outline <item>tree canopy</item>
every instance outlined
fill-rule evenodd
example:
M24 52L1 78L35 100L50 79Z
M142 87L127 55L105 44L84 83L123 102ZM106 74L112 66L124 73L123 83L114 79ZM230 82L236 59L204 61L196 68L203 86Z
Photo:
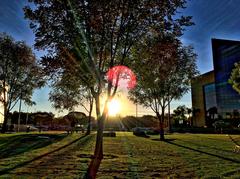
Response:
M146 107L150 107L156 114L159 120L161 129L163 132L165 109L173 99L178 99L188 92L190 86L190 82L191 78L197 74L196 61L196 55L193 51L193 48L189 46L183 46L181 42L177 38L173 36L163 37L163 39L158 37L153 39L147 39L142 50L136 48L135 53L135 57L132 58L142 59L140 60L135 60L133 65L136 75L137 73L138 82L136 88L130 91L129 96L130 100L136 103L142 104ZM161 134L161 139L164 139L162 132Z
M44 85L44 80L42 77L42 70L36 60L35 56L32 51L30 47L27 46L24 42L20 41L16 41L11 37L7 34L1 33L0 36L0 57L1 61L0 66L0 90L1 94L0 100L3 104L4 108L4 121L3 130L5 130L7 119L8 114L14 107L20 99L28 105L33 105L34 103L31 98L33 93L34 89L39 88Z

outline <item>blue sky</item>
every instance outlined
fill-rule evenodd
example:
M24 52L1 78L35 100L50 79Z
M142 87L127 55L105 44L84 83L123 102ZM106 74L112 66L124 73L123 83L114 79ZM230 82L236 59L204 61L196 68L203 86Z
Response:
M201 73L204 73L213 69L212 59L211 38L219 38L236 40L240 40L240 0L190 0L187 4L187 8L179 11L184 15L191 15L196 25L188 28L182 38L183 43L187 45L193 45L198 56L197 62L198 68ZM24 19L22 7L27 4L27 0L0 0L0 32L6 32L12 36L17 40L24 40L30 46L32 46L34 42L34 35L29 27L28 21ZM49 89L45 87L44 89L38 90L34 93L33 98L37 103L37 105L30 108L29 111L51 111L55 112L48 100L48 95ZM191 107L191 96L189 92L181 100L172 102L172 108L173 108L184 104ZM42 52L34 51L37 56L39 57L44 53ZM140 112L144 113L150 111L148 110L140 109ZM133 107L133 115L135 109Z
M185 33L182 39L185 44L191 44L194 46L195 50L198 55L198 67L201 73L206 72L213 69L212 59L211 38L219 38L236 40L240 40L240 1L238 0L189 0L186 8L183 12L184 14L193 16L193 20L196 25L189 28Z

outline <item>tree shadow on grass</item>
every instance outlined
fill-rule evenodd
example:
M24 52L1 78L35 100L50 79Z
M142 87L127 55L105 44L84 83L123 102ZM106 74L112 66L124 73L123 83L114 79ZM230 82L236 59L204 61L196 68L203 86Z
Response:
M163 140L157 139L151 139L154 141L169 142L177 140L175 139L167 139Z
M32 150L40 148L45 147L53 143L58 142L68 135L65 134L21 134L23 135L18 135L2 137L0 139L0 159L2 159L15 156L23 153L28 152Z
M42 158L49 155L59 151L77 142L88 135L84 135L79 138L69 143L54 150L41 155L34 158L30 160L26 161L25 161L14 166L10 168L5 169L0 171L0 175L8 174L10 172L18 168L20 168L26 165ZM85 142L87 141L82 141Z
M208 148L213 150L222 151L223 152L235 154L236 153L232 150L228 150L220 148L222 146L219 146L219 148L212 146L207 145L199 144L195 142L191 142L186 140L178 139L179 140L183 142L187 142L188 143L199 147L203 147Z
M186 146L180 144L176 144L176 143L170 141L166 141L166 143L180 147L186 149L197 152L211 156L213 156L224 160L229 161L236 163L240 163L240 161L235 159L230 158L215 154L214 154L207 152L196 149Z

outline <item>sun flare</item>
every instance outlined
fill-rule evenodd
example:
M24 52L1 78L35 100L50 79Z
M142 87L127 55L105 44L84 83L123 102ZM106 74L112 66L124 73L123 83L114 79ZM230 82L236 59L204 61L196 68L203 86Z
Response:
M120 102L118 100L115 99L111 100L108 104L108 112L109 110L108 114L111 116L114 116L120 112L120 107L121 109Z

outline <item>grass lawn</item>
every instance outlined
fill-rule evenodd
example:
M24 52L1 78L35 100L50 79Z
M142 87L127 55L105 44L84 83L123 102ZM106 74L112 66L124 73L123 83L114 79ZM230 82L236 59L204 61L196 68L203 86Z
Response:
M98 178L167 178L165 177L179 178L240 178L240 154L232 152L234 146L227 135L185 134L178 134L166 135L167 142L158 141L158 136L152 136L148 138L137 137L128 132L118 132L116 137L104 137L104 149L105 155L100 167L98 174ZM95 134L83 138L80 134L69 135L54 133L47 133L40 136L37 134L0 134L0 178L39 178L43 177L52 178L81 178L85 173L92 153L94 148ZM237 134L234 138L240 138Z
M93 135L84 137L82 134L73 134L69 135L62 133L45 133L38 134L40 133L32 133L28 134L24 133L14 134L0 134L0 150L3 154L0 155L0 178L13 178L17 177L24 178L39 178L43 177L56 178L54 177L61 178L76 178L81 175L85 174L90 159L83 161L79 156L79 152L89 154L89 151L92 151L93 141ZM82 170L82 173L79 171Z
M217 177L218 178L223 177L240 178L240 154L233 153L233 145L228 136L224 135L188 134L179 134L165 135L169 142L163 142L158 140L158 136L151 136L151 138L143 138L134 136L130 133L117 133L117 138L105 138L104 149L106 156L104 160L102 161L98 175L99 178L112 178L109 176L114 176L118 178L161 178L165 177L182 178L198 178L202 177L211 178ZM233 136L236 138L240 136Z

